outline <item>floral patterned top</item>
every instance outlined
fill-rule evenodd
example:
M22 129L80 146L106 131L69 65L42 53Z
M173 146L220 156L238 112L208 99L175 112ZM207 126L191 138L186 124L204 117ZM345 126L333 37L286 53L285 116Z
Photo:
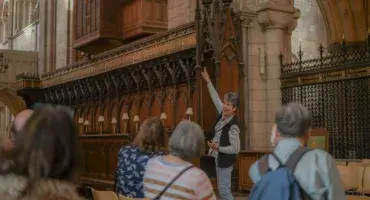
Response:
M116 174L116 192L130 198L144 198L144 190L143 177L145 172L145 168L147 163L149 159L155 157L159 155L164 155L164 152L152 153L148 153L141 150L135 146L125 146L120 149L118 156L118 162Z

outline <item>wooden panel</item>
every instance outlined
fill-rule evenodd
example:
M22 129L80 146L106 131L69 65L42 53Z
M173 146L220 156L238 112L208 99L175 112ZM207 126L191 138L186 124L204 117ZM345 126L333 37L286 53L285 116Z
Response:
M82 147L83 151L82 168L81 166L80 179L82 184L94 186L98 186L99 189L112 189L113 184L117 165L118 155L119 150L121 146L129 143L130 141L128 137L123 135L111 135L107 136L103 135L92 135L90 136L80 136L80 140Z
M309 140L307 146L311 148L318 148L324 150L324 151L329 152L329 134L327 130L323 128L313 128L311 131Z
M115 0L76 0L75 2L74 17L76 26L75 27L75 39L73 43L74 48L90 54L93 54L108 50L119 46L123 44L122 39L120 36L120 31L118 27L120 26L120 11L119 2Z
M252 187L253 185L252 181L249 176L249 169L251 165L266 153L270 153L269 152L255 151L243 151L239 153L239 176L238 184L239 182L238 189L241 190L245 190L249 191Z
M127 3L123 3L121 8L122 18L121 16L122 24L122 35L124 39L130 39L137 38L148 35L160 32L167 30L167 0L133 0Z

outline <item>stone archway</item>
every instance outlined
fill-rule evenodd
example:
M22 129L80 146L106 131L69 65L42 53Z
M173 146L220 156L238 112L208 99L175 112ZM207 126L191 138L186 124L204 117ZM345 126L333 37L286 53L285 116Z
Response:
M324 16L328 32L329 43L337 43L342 41L344 35L346 41L351 42L365 40L366 35L368 31L369 26L369 22L370 14L369 16L370 4L365 1L361 1L345 0L341 1L331 0L317 0L317 1Z
M17 95L15 90L9 89L8 88L0 90L0 101L2 102L9 108L13 115L15 115L26 108L25 104L22 98L18 96Z

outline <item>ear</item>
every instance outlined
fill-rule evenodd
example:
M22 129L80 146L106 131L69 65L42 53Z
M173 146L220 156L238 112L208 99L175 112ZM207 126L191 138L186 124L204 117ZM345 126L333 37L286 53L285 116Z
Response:
M276 130L278 129L275 129L276 133L276 138L280 138L281 136L281 134Z
M235 112L236 112L237 108L236 106L233 106L232 111Z

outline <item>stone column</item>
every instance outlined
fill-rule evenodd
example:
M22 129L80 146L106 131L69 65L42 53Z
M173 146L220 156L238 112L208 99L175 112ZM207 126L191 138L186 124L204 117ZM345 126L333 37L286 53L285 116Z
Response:
M256 14L250 11L246 11L239 7L234 9L239 10L237 9L243 10L235 15L240 19L240 30L239 32L241 35L239 39L241 44L240 48L241 54L242 59L244 64L244 77L243 90L244 98L242 98L244 101L244 123L245 127L240 127L243 131L245 135L244 140L244 146L247 150L250 146L250 111L249 102L250 100L249 81L250 80L248 68L249 59L248 54L248 50L250 43L249 33L252 28L253 30L253 22L256 18ZM240 4L236 4L235 7Z
M293 5L289 3L281 4L277 4L270 0L269 2L261 4L257 6L257 21L250 35L249 56L248 68L250 83L248 87L250 96L249 98L250 142L250 147L254 150L267 150L271 148L269 134L274 122L274 117L275 113L281 106L280 75L280 67L279 56L280 52L286 55L290 54L290 34L294 29L299 15ZM290 59L289 55L284 59Z
M38 7L40 13L39 13L40 41L39 46L38 61L39 59L38 66L38 70L39 74L43 74L47 72L47 59L48 53L47 55L48 50L47 46L48 24L48 12L47 14L48 8L48 1L46 0L40 0Z
M4 137L5 139L6 131L6 122L5 113L6 115L5 111L5 107L4 105L0 105L0 137L1 141L0 142L3 141Z
M28 5L29 7L28 1L23 1L22 4L22 28L24 28L29 25L28 17L29 15L29 9Z

